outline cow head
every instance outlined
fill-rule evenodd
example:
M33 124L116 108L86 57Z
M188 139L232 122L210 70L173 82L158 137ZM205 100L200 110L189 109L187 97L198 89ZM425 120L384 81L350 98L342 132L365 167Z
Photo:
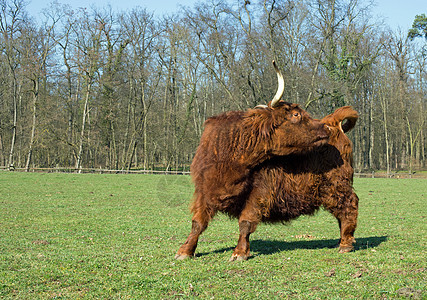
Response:
M310 115L296 104L289 103L281 100L284 90L284 80L280 71L273 60L273 64L277 74L278 82L278 88L275 95L268 105L258 105L253 109L249 110L245 122L248 127L252 127L252 131L256 131L268 151L275 155L284 155L303 152L310 150L314 147L320 146L327 143L329 136L329 128L323 123L310 117Z

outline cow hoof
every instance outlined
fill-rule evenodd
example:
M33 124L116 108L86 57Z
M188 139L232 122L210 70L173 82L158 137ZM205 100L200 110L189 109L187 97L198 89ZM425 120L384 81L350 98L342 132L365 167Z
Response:
M175 259L180 260L185 260L191 258L192 258L194 257L186 254L177 254L175 257Z
M354 247L352 246L340 246L339 249L339 253L346 253L350 252L354 250Z
M229 260L229 262L238 261L244 261L248 259L248 257L247 256L235 255L233 254Z

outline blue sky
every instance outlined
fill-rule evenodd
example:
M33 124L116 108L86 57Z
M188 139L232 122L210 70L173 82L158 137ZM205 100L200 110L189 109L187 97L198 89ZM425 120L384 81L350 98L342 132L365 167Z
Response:
M415 15L423 13L427 13L427 0L373 0L376 5L373 11L373 17L379 17L384 18L386 24L395 30L399 28L405 31L412 26ZM57 0L61 3L68 4L75 8L80 7L91 7L92 4L98 7L103 7L110 4L114 10L124 10L139 6L143 7L158 14L168 13L172 13L178 10L179 5L188 6L192 7L198 0L121 0L117 1L99 0ZM52 0L27 0L29 4L26 9L35 16L52 3ZM371 0L362 0L367 3Z
M416 15L424 13L427 15L427 0L373 0L378 4L374 9L373 14L382 16L385 20L385 23L393 29L401 29L406 30L412 27L413 21Z

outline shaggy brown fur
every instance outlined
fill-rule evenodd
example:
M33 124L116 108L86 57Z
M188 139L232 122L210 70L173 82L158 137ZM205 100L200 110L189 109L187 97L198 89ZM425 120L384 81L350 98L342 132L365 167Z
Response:
M330 136L327 144L321 143L323 136L321 126L295 105L284 103L279 112L272 108L251 110L247 112L233 112L209 119L206 123L206 128L192 165L192 175L196 186L192 208L194 214L192 230L187 240L180 248L176 258L183 259L194 255L199 235L205 230L210 220L218 210L226 213L239 219L240 236L231 260L245 260L249 255L249 235L254 232L259 222L289 221L303 214L312 214L322 205L338 218L341 229L340 251L344 252L352 250L353 236L357 215L357 197L352 191L351 143L341 129L350 130L357 120L357 113L349 107L345 107L326 117L320 122L329 126ZM341 122L346 119L347 123L341 127ZM280 113L281 119L275 116ZM280 120L285 120L279 126Z

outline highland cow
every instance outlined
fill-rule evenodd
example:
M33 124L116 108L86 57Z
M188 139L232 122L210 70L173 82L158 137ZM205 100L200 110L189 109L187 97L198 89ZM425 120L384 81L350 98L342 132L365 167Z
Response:
M278 199L272 201L270 193L275 192L275 187L270 186L274 181L266 182L266 187L257 187L263 177L268 177L271 171L281 173L282 177L286 177L287 168L273 170L280 158L286 160L286 157L310 155L328 147L333 147L329 135L335 131L327 127L325 122L313 119L297 105L280 100L284 90L284 84L282 75L274 63L279 83L279 87L275 96L268 106L258 107L247 111L230 112L208 119L205 123L205 129L191 166L191 173L195 186L195 190L192 208L193 215L191 232L185 243L179 248L176 258L181 259L193 256L196 248L199 236L206 228L209 222L218 211L224 212L239 219L240 235L238 244L231 259L245 260L249 254L249 235L253 232L260 221L278 221L282 217L274 215L271 219L267 210L275 211L276 203L288 199ZM299 195L295 199L303 198L309 202L313 195ZM331 168L340 168L339 164L331 161ZM282 191L287 195L292 195L295 191ZM316 202L312 213L321 205ZM281 212L286 215L281 219L287 221L286 212ZM336 148L335 155L339 155L340 151ZM307 213L301 209L300 214Z

